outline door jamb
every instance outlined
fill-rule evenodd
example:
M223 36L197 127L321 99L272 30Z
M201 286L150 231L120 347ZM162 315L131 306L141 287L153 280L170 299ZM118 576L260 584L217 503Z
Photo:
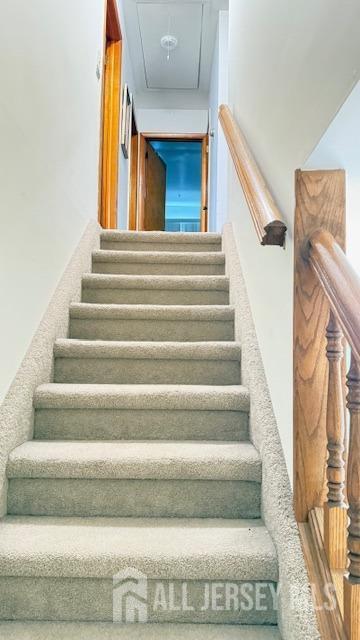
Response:
M104 31L102 87L100 144L98 217L100 225L104 228L117 228L118 182L119 135L120 123L122 40L122 36L116 0L104 0Z

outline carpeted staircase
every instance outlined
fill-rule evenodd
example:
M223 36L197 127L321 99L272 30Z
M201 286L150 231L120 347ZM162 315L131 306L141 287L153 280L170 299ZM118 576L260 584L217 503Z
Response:
M40 386L34 396L35 418L34 439L13 450L8 461L8 516L0 523L0 618L6 622L0 625L0 638L38 640L54 638L154 640L273 640L279 638L274 595L279 572L274 544L261 520L261 459L248 438L249 393L241 384L241 347L234 340L234 310L229 304L229 288L219 234L102 232L101 249L93 254L93 273L83 276L82 302L71 305L69 337L54 344L54 382ZM147 575L148 625L113 626L113 575L130 567ZM151 607L161 581L168 606ZM185 582L187 607L170 605L171 593L179 606ZM211 607L204 607L204 593L212 593ZM235 587L241 607L236 606Z

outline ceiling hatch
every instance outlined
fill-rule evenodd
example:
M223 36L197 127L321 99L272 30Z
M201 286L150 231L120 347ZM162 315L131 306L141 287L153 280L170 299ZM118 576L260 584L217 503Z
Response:
M198 89L200 72L202 32L203 26L203 3L172 2L168 3L161 2L139 2L137 6L147 89ZM163 38L170 35L175 37L177 45L169 52L160 44Z

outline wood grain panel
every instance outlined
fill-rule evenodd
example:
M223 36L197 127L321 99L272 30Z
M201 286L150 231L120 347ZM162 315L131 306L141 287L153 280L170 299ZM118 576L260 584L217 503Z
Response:
M323 541L323 516L322 509L315 509L309 513L309 523L303 523L299 525L300 535L302 545L314 602L316 608L316 612L320 634L323 640L347 640L342 615L342 584L338 592L337 587L340 580L339 574L331 571L328 564Z
M306 522L310 510L318 506L322 506L326 498L326 467L327 455L326 416L328 381L328 366L326 356L326 329L329 317L329 304L313 270L310 265L304 258L304 244L309 235L318 228L326 229L333 234L340 246L345 247L345 175L343 171L311 171L303 172L299 170L296 174L296 204L294 234L294 498L296 515L298 522Z
M100 223L103 228L113 229L117 228L118 177L119 138L120 108L121 64L122 41L108 42L106 50L106 59L104 89L103 126L102 155L101 205Z
M360 584L352 583L345 575L344 582L344 611L345 625L347 636L347 640L360 640Z

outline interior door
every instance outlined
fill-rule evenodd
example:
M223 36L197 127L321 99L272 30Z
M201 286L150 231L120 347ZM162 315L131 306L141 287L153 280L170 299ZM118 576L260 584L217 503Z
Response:
M165 212L166 190L166 165L147 140L142 135L142 147L141 158L143 166L141 173L142 179L139 218L139 228L142 230L158 230L163 231L165 228Z

